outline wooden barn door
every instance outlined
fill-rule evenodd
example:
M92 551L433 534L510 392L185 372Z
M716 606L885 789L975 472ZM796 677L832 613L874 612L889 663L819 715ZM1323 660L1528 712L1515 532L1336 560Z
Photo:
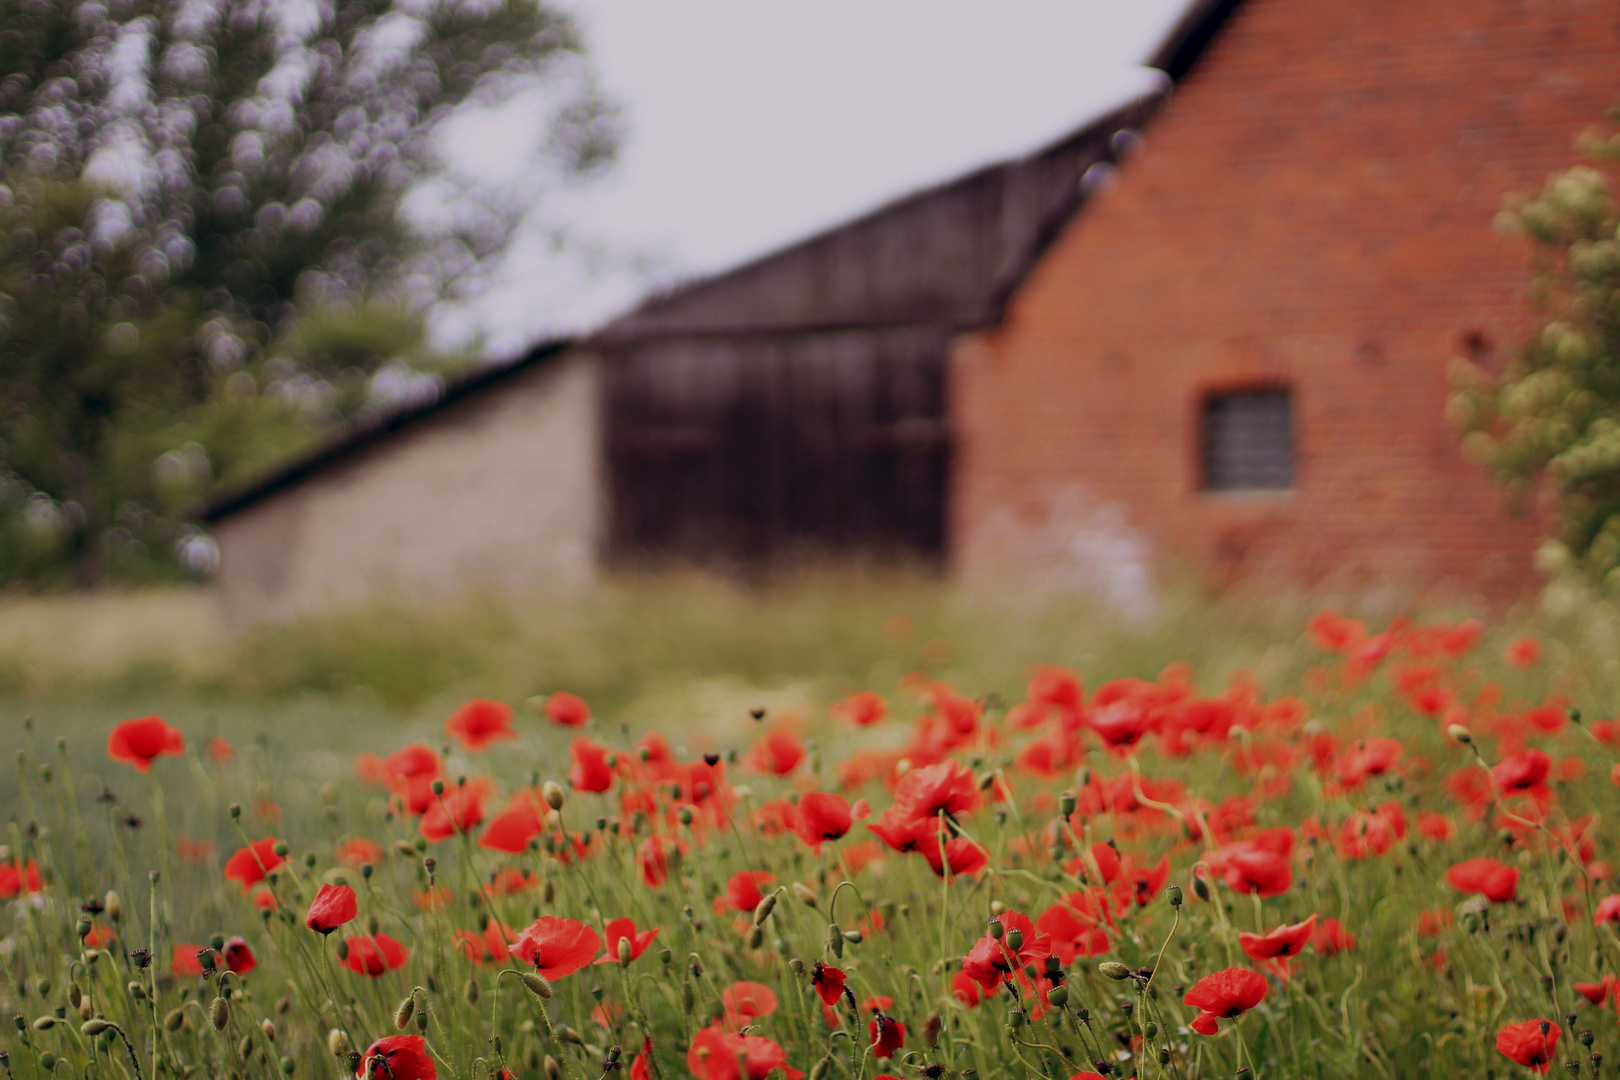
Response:
M945 335L932 329L889 329L786 335L757 335L647 342L610 351L606 361L605 424L612 510L611 545L616 555L665 555L700 561L756 561L786 554L859 548L937 555L943 552L949 442L945 425Z

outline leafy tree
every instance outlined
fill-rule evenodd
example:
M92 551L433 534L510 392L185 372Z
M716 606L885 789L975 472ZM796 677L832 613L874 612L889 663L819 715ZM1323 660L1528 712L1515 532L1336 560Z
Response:
M1533 246L1535 273L1532 294L1547 317L1543 326L1502 374L1494 376L1473 363L1458 362L1453 368L1455 392L1448 405L1449 418L1463 433L1465 450L1492 470L1520 505L1538 498L1554 523L1555 533L1538 554L1538 564L1549 573L1573 573L1620 593L1620 240L1620 210L1609 165L1620 158L1620 135L1592 135L1584 140L1591 161L1551 178L1540 191L1503 212L1498 227L1527 237Z
M185 531L182 511L206 491L235 482L352 412L433 390L436 375L455 361L428 348L422 311L435 299L477 286L537 193L599 170L615 153L617 120L595 88L571 22L534 0L105 0L0 0L0 580L125 572L158 571ZM521 94L534 103L544 149L522 202L454 175L437 153L439 130L459 110Z

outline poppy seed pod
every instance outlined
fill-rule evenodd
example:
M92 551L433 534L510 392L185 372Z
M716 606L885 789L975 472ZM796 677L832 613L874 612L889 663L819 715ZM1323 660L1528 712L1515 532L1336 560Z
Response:
M1069 992L1067 987L1061 984L1051 988L1047 994L1048 1001L1055 1007L1060 1008L1065 1006L1069 996Z
M415 1005L414 994L402 1000L395 1010L393 1019L396 1029L401 1030L405 1029L415 1012Z
M545 801L552 810L560 811L564 805L565 794L561 786L553 781L547 781L542 787L542 794Z
M1021 1009L1012 1009L1008 1015L1008 1022L1010 1027L1016 1030L1023 1027L1027 1020L1026 1014Z
M1024 941L1024 937L1021 930L1015 928L1005 932L1005 942L1010 949L1016 952L1022 948Z
M1121 981L1131 977L1132 971L1124 964L1112 961L1106 961L1098 964L1097 969L1100 974L1117 981Z
M1184 903L1184 898L1183 893L1179 885L1172 884L1167 887L1166 891L1169 903L1174 908L1179 908Z
M552 986L549 981L537 972L524 972L520 977L527 988L536 996L543 999L551 999L553 992Z
M1005 932L1003 924L997 919L992 919L987 926L987 932L992 939L1001 940Z
M1058 796L1058 807L1062 816L1066 818L1073 814L1077 805L1077 800L1075 795L1071 792L1065 791Z

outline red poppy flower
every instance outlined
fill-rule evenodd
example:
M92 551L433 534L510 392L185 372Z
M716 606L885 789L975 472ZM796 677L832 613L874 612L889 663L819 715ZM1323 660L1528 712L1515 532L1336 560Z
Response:
M804 745L796 733L785 729L777 729L764 733L750 748L744 760L750 767L762 772L782 776L792 773L807 755Z
M335 850L336 859L340 864L353 868L357 868L365 864L375 864L381 861L385 853L382 847L374 841L364 837L355 837L340 841Z
M988 865L988 853L983 847L968 838L960 837L946 841L942 849L938 843L924 844L918 849L937 876L945 877L947 863L951 876L972 875Z
M276 869L285 861L283 857L275 854L274 848L278 842L275 837L266 837L238 850L228 859L223 872L225 878L239 882L245 895L254 884L264 880L268 872Z
M1228 886L1239 892L1258 895L1263 898L1278 896L1290 889L1293 880L1291 868L1287 858L1273 851L1253 846L1244 846L1228 852L1222 860L1222 877Z
M869 1024L869 1036L873 1057L877 1059L892 1058L895 1052L904 1045L905 1029L902 1023L880 1013Z
M917 850L925 845L933 845L940 827L938 822L931 817L912 817L897 804L884 811L876 820L865 827L896 852L905 853Z
M1498 787L1507 792L1533 789L1544 784L1551 770L1551 759L1545 752L1532 748L1505 758L1491 769L1491 774Z
M951 989L953 996L966 1007L973 1008L979 1004L985 995L984 991L972 977L963 972L959 971L952 976Z
M774 991L764 984L748 981L739 981L731 984L721 994L721 1003L725 1010L724 1023L728 1029L736 1030L750 1025L755 1018L769 1015L775 1012L778 1006L778 999Z
M871 810L865 800L859 800L852 806L841 794L810 792L801 797L794 811L793 829L801 839L819 853L823 842L839 839L846 835L855 820L864 819Z
M234 759L234 749L229 741L217 736L209 740L206 746L206 752L209 758L217 764L227 764Z
M1262 961L1298 955L1310 941L1317 922L1318 915L1314 914L1301 923L1280 926L1264 934L1239 933L1239 944L1242 951L1252 959Z
M368 1047L361 1059L356 1075L361 1080L438 1080L433 1059L426 1049L423 1037L419 1035L391 1035L378 1040Z
M1003 937L997 938L988 932L975 943L963 959L962 970L989 993L1006 979L1011 971L1033 964L1039 969L1043 966L1045 958L1052 953L1052 941L1046 934L1038 934L1028 917L1020 913L1008 911L997 917L1003 928ZM1024 939L1014 951L1007 935L1016 930Z
M591 963L602 947L601 939L592 928L575 920L544 915L521 932L516 942L508 947L509 953L535 969L547 979L557 979L572 973Z
M1456 827L1448 816L1430 811L1420 811L1417 815L1417 829L1420 834L1429 839L1442 842L1450 839L1456 835Z
M903 817L932 819L943 813L953 816L970 812L979 806L980 796L972 772L958 760L947 759L933 765L911 770L902 777L895 788L896 804Z
M470 831L484 820L485 812L483 802L493 788L494 782L485 777L474 777L459 785L447 785L442 794L436 796L419 821L419 830L422 836L430 842L437 843L457 834Z
M1539 661L1542 651L1539 641L1532 637L1526 637L1515 640L1507 647L1504 654L1506 660L1512 667L1525 668L1535 665Z
M1606 922L1615 921L1620 921L1620 894L1611 894L1601 899L1598 903L1594 912L1594 925L1601 925Z
M379 933L374 935L355 935L345 939L346 952L343 958L344 965L352 972L375 978L404 965L409 960L409 953L405 946L388 935Z
M1119 752L1127 752L1154 728L1155 716L1147 703L1137 698L1124 698L1092 711L1086 716L1086 724L1101 740L1106 748Z
M686 1057L689 1070L699 1080L763 1080L772 1069L781 1068L790 1080L802 1080L804 1073L786 1066L786 1055L781 1046L769 1039L753 1035L744 1036L729 1032L715 1023L701 1030L693 1038Z
M109 736L107 751L111 760L132 765L140 772L149 772L152 761L165 754L178 756L184 753L184 741L180 732L155 715L144 718L124 721L115 726Z
M202 946L184 943L175 945L172 950L171 967L174 974L181 977L198 977L202 975L203 971L201 964L198 960L196 954L202 950Z
M613 752L610 748L599 745L586 738L581 737L573 740L570 747L574 762L569 775L570 782L574 789L583 792L605 792L613 785L614 767L608 761Z
M541 832L543 825L540 813L531 800L522 798L490 821L479 841L480 848L518 854L527 850L530 841Z
M740 871L731 878L727 885L724 900L725 907L735 911L750 912L755 910L763 898L760 886L768 887L776 883L778 879L775 875L761 871Z
M846 976L843 971L819 961L817 961L813 970L811 981L814 988L826 1006L830 1007L835 1005L843 994L846 986Z
M357 914L357 899L354 890L346 885L323 884L311 904L306 919L306 927L324 935L329 934L339 927L353 920Z
M1321 921L1313 932L1311 938L1312 947L1320 954L1328 956L1344 951L1354 950L1356 946L1356 937L1344 929L1340 921L1334 918L1328 918Z
M247 974L256 968L256 958L247 941L242 936L233 936L226 943L221 953L225 968L237 974Z
M36 860L29 860L26 864L14 859L8 863L0 863L0 899L11 899L20 895L25 891L29 893L38 893L43 891L43 882Z
M458 707L446 721L444 730L470 752L479 752L498 741L515 739L519 736L512 727L513 709L508 703L475 697Z
M1508 866L1490 857L1477 857L1452 866L1446 873L1446 881L1452 887L1465 893L1481 893L1493 902L1501 903L1509 901L1514 897L1520 872L1518 867Z
M652 1043L650 1038L644 1040L640 1051L636 1056L630 1068L630 1080L651 1080L649 1065L649 1060L652 1054Z
M670 858L678 852L676 844L668 838L659 836L649 836L639 847L637 853L637 862L644 884L650 888L657 888L667 882Z
M1560 1025L1539 1019L1505 1025L1498 1033L1496 1043L1497 1050L1517 1063L1543 1075L1547 1072L1554 1057L1557 1042L1561 1034Z
M591 714L588 704L579 696L559 690L548 697L544 710L545 716L554 723L564 726L576 727L585 725L590 718Z
M1575 982L1574 987L1588 1002L1594 1005L1601 1005L1613 992L1616 982L1616 976L1606 973L1598 983Z
M1133 887L1133 896L1138 906L1144 907L1151 903L1166 886L1170 873L1170 862L1166 854L1152 870L1133 868L1130 875Z
M377 782L389 788L404 802L411 813L422 814L436 801L432 789L432 781L442 775L443 767L438 754L424 744L415 743L408 745L380 760L370 755L360 755L355 762L356 771L368 782Z
M886 711L886 701L882 696L872 691L860 691L837 702L831 707L831 711L837 716L857 726L869 726L878 722L884 718Z
M1049 937L1053 953L1065 967L1081 956L1090 957L1106 953L1110 947L1109 935L1095 920L1085 917L1068 903L1061 901L1050 907L1037 918L1035 926L1038 932Z
M598 964L617 963L619 958L619 940L626 940L630 942L631 960L638 958L650 945L660 932L659 928L638 932L632 918L620 918L608 922L604 928L606 940L606 954L594 962Z
M1268 985L1265 977L1249 969L1227 968L1199 980L1183 999L1184 1004L1201 1010L1189 1026L1200 1034L1215 1035L1218 1029L1216 1018L1236 1018L1243 1012L1258 1005L1267 995Z

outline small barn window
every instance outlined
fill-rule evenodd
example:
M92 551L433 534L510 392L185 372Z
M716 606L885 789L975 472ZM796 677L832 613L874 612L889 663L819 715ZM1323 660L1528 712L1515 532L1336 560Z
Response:
M1294 452L1290 392L1285 387L1215 394L1205 399L1202 418L1203 489L1211 491L1241 491L1290 489L1294 481Z

